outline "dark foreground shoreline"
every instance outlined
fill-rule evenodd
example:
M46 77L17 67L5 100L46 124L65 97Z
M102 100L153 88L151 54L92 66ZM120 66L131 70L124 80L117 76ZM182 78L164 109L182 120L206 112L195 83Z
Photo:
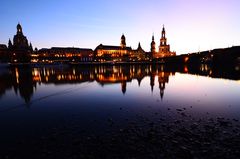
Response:
M166 116L156 111L151 119L144 115L137 114L133 119L125 119L124 124L120 124L110 117L101 121L93 121L93 124L105 124L106 128L102 134L93 130L86 130L78 124L80 117L76 116L57 127L46 130L46 134L27 138L22 138L12 143L7 143L7 145L1 145L0 159L11 158L11 159L26 158L100 158L168 158L237 158L240 154L240 122L236 119L231 119L220 117L211 117L207 112L204 116L198 117L193 117L187 111L193 107L176 109L166 108L170 116Z

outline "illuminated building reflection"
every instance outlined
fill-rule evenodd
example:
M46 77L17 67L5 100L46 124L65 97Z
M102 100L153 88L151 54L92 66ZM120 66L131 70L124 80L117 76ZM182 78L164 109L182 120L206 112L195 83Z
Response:
M178 72L194 74L207 76L211 77L235 79L240 79L239 72L234 72L230 70L229 71L221 72L218 70L207 65L201 65L200 68L188 68L185 66L182 68L173 68L168 66L160 65L94 65L96 66L91 65L92 66L67 67L69 66L64 67L54 66L35 68L27 67L23 68L13 67L0 74L0 98L5 94L7 90L13 89L15 93L24 99L25 103L30 103L33 95L36 90L38 85L43 84L53 84L57 85L66 84L78 84L86 82L96 82L102 86L110 84L119 84L121 88L119 89L124 95L127 91L127 87L133 80L137 81L139 87L141 87L141 83L145 77L149 79L149 90L154 91L159 91L159 95L161 99L163 99L165 90L171 76L174 76L176 71Z

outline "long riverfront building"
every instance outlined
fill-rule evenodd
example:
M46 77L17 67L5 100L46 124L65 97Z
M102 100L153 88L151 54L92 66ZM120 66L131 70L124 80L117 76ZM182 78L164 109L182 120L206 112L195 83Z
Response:
M122 35L121 40L121 42L119 46L113 46L100 44L95 50L95 57L96 61L101 61L99 62L106 61L120 62L125 61L142 61L147 60L147 53L144 51L139 42L138 48L135 50L134 51L131 47L127 47L126 44L126 39L124 35Z
M93 50L91 49L82 48L66 47L53 47L49 49L41 49L37 52L36 57L33 61L42 62L52 63L55 62L67 63L69 62L73 63L82 62L92 62L93 60Z

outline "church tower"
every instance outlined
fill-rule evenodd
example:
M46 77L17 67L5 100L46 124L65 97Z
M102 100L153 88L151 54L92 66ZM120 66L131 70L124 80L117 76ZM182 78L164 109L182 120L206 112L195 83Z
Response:
M153 55L156 51L154 38L154 34L152 37L151 48L151 52Z
M124 35L124 33L121 38L121 43L120 44L121 48L126 48L126 39Z
M160 41L159 52L162 53L166 53L170 52L170 47L171 46L167 45L167 41L165 29L164 24L163 26L162 33Z
M166 57L175 56L176 56L176 52L171 52L170 49L170 45L168 44L167 43L166 33L164 25L163 26L161 34L160 43L158 52L155 51L155 47L154 36L152 37L151 50L151 54L153 55L153 59L157 59Z
M163 25L161 38L160 41L159 51L157 57L158 58L160 58L172 56L176 56L176 52L171 52L170 49L170 45L168 44L167 43L166 33L164 25Z

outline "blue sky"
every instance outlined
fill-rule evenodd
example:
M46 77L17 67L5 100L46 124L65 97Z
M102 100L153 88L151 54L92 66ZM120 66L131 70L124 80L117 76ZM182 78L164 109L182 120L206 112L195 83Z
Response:
M7 43L9 38L13 39L13 36L16 32L16 26L19 21L22 24L23 30L29 41L31 41L34 47L43 48L48 48L54 46L82 47L94 49L99 44L119 45L122 33L126 35L127 45L137 49L138 42L141 42L143 48L146 52L150 50L151 37L154 32L156 44L159 45L159 41L161 34L162 25L165 24L167 38L172 50L180 54L223 47L228 47L234 45L239 45L240 41L240 10L239 12L240 1L236 0L170 0L166 1L158 0L94 0L89 1L81 0L40 0L36 1L28 0L23 1L15 0L2 0L0 8L0 17L1 21L0 30L0 43Z

